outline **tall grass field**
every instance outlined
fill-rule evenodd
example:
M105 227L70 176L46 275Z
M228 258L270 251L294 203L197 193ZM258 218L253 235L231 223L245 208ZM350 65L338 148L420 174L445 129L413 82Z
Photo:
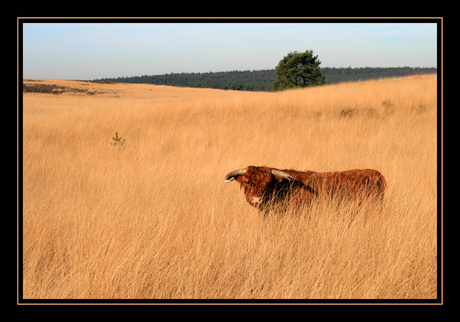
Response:
M23 160L22 267L23 299L434 299L437 295L437 204L437 94L436 74L330 85L272 93L231 91L149 85L56 80L23 80L28 88L42 89L23 93ZM250 206L236 182L224 183L224 176L231 171L248 165L267 166L283 169L330 171L371 168L379 171L386 177L387 187L382 207L317 203L295 215L285 212L262 218L256 209Z

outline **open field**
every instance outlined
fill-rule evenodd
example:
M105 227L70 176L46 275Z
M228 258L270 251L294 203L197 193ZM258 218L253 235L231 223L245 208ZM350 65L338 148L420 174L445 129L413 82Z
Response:
M437 226L436 75L429 75L332 85L274 93L264 93L182 88L150 85L54 80L24 80L25 84L42 86L24 93L23 135L23 298L28 299L412 299L434 299L437 294ZM260 165L301 170L334 171L358 168L374 168L385 176L388 186L382 211L367 206L357 210L351 204L334 208L321 203L297 216L274 216L262 221L255 209L248 205L237 183L224 183L223 177L229 172L249 165ZM125 141L123 145L113 145L116 131Z

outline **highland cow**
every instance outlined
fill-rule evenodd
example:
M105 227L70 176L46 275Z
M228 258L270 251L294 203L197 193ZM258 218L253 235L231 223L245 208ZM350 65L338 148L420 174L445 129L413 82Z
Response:
M374 198L382 200L386 186L385 179L380 172L370 169L360 170L356 169L338 172L322 172L287 170L280 170L276 168L249 166L243 169L234 170L226 175L224 181L229 182L234 180L239 183L249 204L257 208L264 213L269 211L276 205L282 205L292 208L310 204L320 198L327 198L338 201L353 200L360 204L364 199Z

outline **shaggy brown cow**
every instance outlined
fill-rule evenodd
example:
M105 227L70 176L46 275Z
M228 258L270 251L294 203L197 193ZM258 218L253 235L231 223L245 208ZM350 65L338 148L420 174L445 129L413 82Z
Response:
M371 169L359 170L358 169L339 172L315 172L311 171L281 170L264 166L261 167L249 166L246 168L233 171L229 173L225 176L225 182L237 181L244 190L247 201L253 206L264 212L269 211L272 205L283 203L289 206L309 205L314 199L324 197L340 201L344 199L349 200L357 200L359 203L366 198L373 196L382 199L384 194L386 183L384 177L380 172Z

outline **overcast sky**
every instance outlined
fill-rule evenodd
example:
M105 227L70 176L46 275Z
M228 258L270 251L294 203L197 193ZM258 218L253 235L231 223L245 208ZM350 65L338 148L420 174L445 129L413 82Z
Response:
M284 56L293 51L313 50L322 62L321 67L437 67L437 25L433 23L23 23L23 78L89 79L163 74L168 73L274 69Z

